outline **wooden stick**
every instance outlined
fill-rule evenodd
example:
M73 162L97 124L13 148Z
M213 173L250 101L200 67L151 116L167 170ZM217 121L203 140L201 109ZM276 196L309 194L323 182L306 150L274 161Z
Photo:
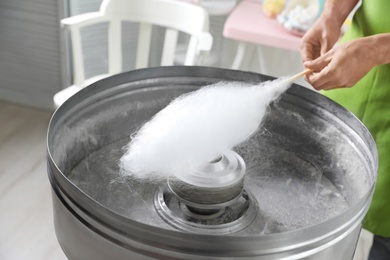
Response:
M312 72L312 70L311 69L307 69L303 71L295 75L294 75L288 79L286 80L290 82L291 82L308 73Z

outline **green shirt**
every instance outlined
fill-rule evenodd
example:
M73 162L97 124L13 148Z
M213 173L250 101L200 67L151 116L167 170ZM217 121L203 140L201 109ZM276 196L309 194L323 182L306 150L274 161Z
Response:
M357 116L369 130L376 142L379 154L379 168L377 182L372 202L369 210L363 222L363 227L379 236L390 237L390 64L375 67L352 88L328 91L324 91L323 94L329 97L349 110ZM390 32L390 0L363 0L362 5L355 14L351 25L344 36L342 42L370 35Z

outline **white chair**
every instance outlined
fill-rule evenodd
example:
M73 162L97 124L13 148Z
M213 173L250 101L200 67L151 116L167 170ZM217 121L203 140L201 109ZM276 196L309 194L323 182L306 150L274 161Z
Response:
M206 10L200 6L180 1L172 0L104 0L101 5L99 11L95 12L78 15L61 20L61 24L65 30L68 30L70 34L72 55L71 54L73 73L73 85L62 90L54 96L54 101L55 107L60 106L66 100L81 89L102 78L122 72L122 47L121 22L134 22L139 23L139 32L137 44L136 59L135 68L141 68L148 67L149 63L152 29L155 24L166 29L165 32L164 44L162 49L161 66L168 66L174 64L174 58L178 35L181 32L189 35L190 39L185 58L184 65L197 65L202 55L210 50L212 46L212 37L209 31L209 16ZM102 75L97 75L91 78L86 79L83 58L81 34L80 29L99 23L108 23L108 70L106 74Z

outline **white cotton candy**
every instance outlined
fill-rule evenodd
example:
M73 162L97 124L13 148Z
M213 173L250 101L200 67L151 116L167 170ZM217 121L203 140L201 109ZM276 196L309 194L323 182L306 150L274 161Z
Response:
M202 88L199 90L179 97L173 101L169 105L154 116L151 121L147 122L130 142L125 153L120 161L121 169L128 174L133 174L141 178L156 174L162 176L174 175L179 176L185 174L192 173L202 165L218 157L225 151L231 149L247 139L259 126L270 102L275 99L291 85L285 80L280 79L267 82L257 86L234 82L229 83L223 82Z

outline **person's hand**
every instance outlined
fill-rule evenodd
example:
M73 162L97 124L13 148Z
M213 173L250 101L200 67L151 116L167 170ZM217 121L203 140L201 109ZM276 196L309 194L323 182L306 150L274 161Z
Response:
M364 38L355 40L333 48L320 57L312 61L307 61L303 64L305 68L311 69L314 72L306 76L306 80L317 90L325 90L339 88L351 87L358 81L376 65L376 61L374 59L375 55L370 51L373 49L369 42Z
M300 51L303 62L310 61L314 60L328 52L335 44L339 39L341 34L340 25L336 20L322 16L316 21L312 27L304 36L301 41Z

